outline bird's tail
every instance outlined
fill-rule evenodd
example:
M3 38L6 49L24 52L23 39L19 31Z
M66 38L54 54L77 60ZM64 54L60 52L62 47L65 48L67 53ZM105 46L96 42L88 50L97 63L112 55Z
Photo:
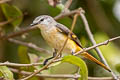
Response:
M94 57L88 53L86 52L84 52L79 54L84 57L85 57L85 58L90 60L94 62L102 67L110 72L112 71L105 65ZM83 49L81 47L77 46L76 52L81 51Z
M110 73L111 71L111 70L101 62L99 61L91 55L89 53L85 52L84 52L80 54L82 55L81 56L85 57L85 58L90 60L101 66L105 69L109 71Z

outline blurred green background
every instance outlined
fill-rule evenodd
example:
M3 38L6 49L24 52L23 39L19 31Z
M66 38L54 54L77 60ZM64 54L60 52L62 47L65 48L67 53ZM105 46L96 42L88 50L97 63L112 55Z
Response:
M70 7L70 11L78 8L81 7L85 10L85 14L87 18L91 30L97 43L104 41L110 38L115 37L120 35L120 0L73 0L73 1ZM41 62L52 55L52 49L46 43L42 37L39 30L34 30L21 36L15 37L15 39L20 40L26 42L30 42L35 44L40 47L48 50L51 51L51 55L43 52L39 52L33 49L25 47L24 46L15 44L5 40L0 40L0 62L8 61L12 62L23 63L37 62ZM19 28L24 28L30 25L34 19L36 17L42 15L49 15L53 17L59 14L61 11L60 9L49 5L47 0L12 0L6 4L10 6L15 6L18 10L19 13L15 13L21 15L18 21L9 23L3 26L0 25L0 34L3 35L8 35L13 32L18 31L21 29ZM120 72L120 40L116 40L112 42L105 46L101 46L100 49L102 52L105 58L112 69L118 76ZM42 73L57 74L68 74L75 73L77 69L79 68L74 65L66 63L60 63L62 64L57 64L49 69L42 72ZM92 46L92 45L85 30L84 25L80 17L79 17L76 24L75 28L73 32L77 35L81 42L83 46L83 47L87 47ZM85 60L88 67L89 72L89 76L111 76L111 74L100 67L91 61ZM8 17L7 11L8 13L13 9L7 8L6 13L5 10L5 6L4 4L0 4L0 22L3 22L8 20L12 18L12 16ZM71 27L73 17L66 17L62 18L57 21L65 25L69 28ZM90 49L90 53L98 59L100 60L95 51ZM62 0L62 3L65 4L66 0ZM29 58L27 54L27 52L29 54Z

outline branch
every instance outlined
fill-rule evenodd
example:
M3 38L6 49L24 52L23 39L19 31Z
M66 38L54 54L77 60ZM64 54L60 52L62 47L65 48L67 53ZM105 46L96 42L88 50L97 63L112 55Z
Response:
M60 74L62 75L58 74L56 75L48 74L36 74L35 76L49 78L71 78L76 79L80 77L80 75L70 75L62 74L64 75ZM12 72L18 73L24 75L29 75L33 72L21 71L17 69L9 68Z
M28 43L17 40L10 38L9 37L8 41L18 44L26 46L34 49L38 51L47 53L51 53L51 52L42 48L40 48L34 44L32 43Z
M4 26L4 25L9 23L13 21L13 19L10 19L7 21L0 22L0 27Z
M93 45L96 45L96 43L94 39L93 35L91 31L88 23L86 18L84 14L85 12L82 10L81 9L80 15L82 19L85 26L85 29L89 37L91 42L92 42ZM99 49L99 48L96 47L95 49L102 61L103 63L104 61L104 64L108 65L101 52Z
M79 12L81 9L79 8L80 9L73 10L69 12L62 13L55 17L53 18L56 20L57 20L66 16L69 16Z
M96 41L94 39L93 35L91 31L88 23L86 18L84 14L84 11L82 9L80 12L80 15L82 19L85 26L85 29L89 37L91 42L92 42L93 45L96 45ZM103 63L110 69L110 68L103 55L102 54L102 53L98 47L95 47L95 49ZM111 71L111 73L114 78L114 79L118 80L116 75Z
M17 32L12 33L7 36L0 36L1 39L6 39L11 38L22 35L23 34L27 32L38 28L35 26L31 27L31 26L28 27L24 29L20 29L22 30Z
M37 63L25 64L21 64L8 62L3 62L5 63L0 63L0 66L6 66L19 67L25 67L34 66L38 66L43 64L41 63Z
M24 14L23 12L23 15L15 17L16 18L10 18L10 19L6 21L0 22L0 27L4 26L5 25L14 21L17 19L21 18L26 15L27 15L26 11ZM9 1L11 0L8 0ZM7 0L6 0L6 1L7 1Z
M72 2L72 0L67 0L67 2L66 2L63 10L62 13L69 12L71 11L68 9L70 6Z
M75 26L76 21L78 16L78 14L75 14L74 17L72 25L69 33L68 34L67 38L64 43L62 48L59 50L57 54L53 60L53 61L58 58L58 57L62 52L69 38L69 37Z
M64 75L60 74L62 75L58 74L56 75L50 74L36 74L35 76L47 78L70 78L77 79L81 76L76 74L74 75L70 75L62 74ZM31 73L32 72L22 71L21 71L17 69L9 68L12 72L24 75L30 75ZM113 80L113 78L111 77L88 77L88 80ZM120 77L119 78L120 80Z
M88 77L88 80L114 80L113 77ZM120 77L118 77L119 78L120 80Z
M95 48L103 45L106 45L110 42L115 40L120 39L120 36L116 37L115 37L105 41L98 44L92 46L88 48L86 48L74 54L74 55L78 55L79 54L87 51Z

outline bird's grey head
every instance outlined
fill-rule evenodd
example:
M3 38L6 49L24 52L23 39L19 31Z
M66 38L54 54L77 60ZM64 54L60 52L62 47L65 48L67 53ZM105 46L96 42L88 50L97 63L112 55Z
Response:
M39 24L44 25L49 25L57 22L50 16L46 15L41 15L43 16L39 16L36 18L35 19L31 25L32 26Z

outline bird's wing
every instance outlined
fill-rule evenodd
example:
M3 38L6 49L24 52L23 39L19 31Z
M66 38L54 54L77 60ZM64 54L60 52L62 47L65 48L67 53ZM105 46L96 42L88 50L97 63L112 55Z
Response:
M106 66L95 58L88 53L86 52L82 53L81 55L90 60L98 64L110 72L112 71ZM63 25L58 23L56 26L59 32L64 33L62 34L68 35L70 31L68 28ZM73 33L71 33L70 36L71 40L73 40L76 44L82 48L82 47L79 40L75 34Z
M72 32L71 33L70 32L70 30L68 28L61 24L57 23L56 28L57 26L58 31L66 35L68 35L70 33L70 36L70 37L76 44L82 48L81 44L79 40L76 35Z

